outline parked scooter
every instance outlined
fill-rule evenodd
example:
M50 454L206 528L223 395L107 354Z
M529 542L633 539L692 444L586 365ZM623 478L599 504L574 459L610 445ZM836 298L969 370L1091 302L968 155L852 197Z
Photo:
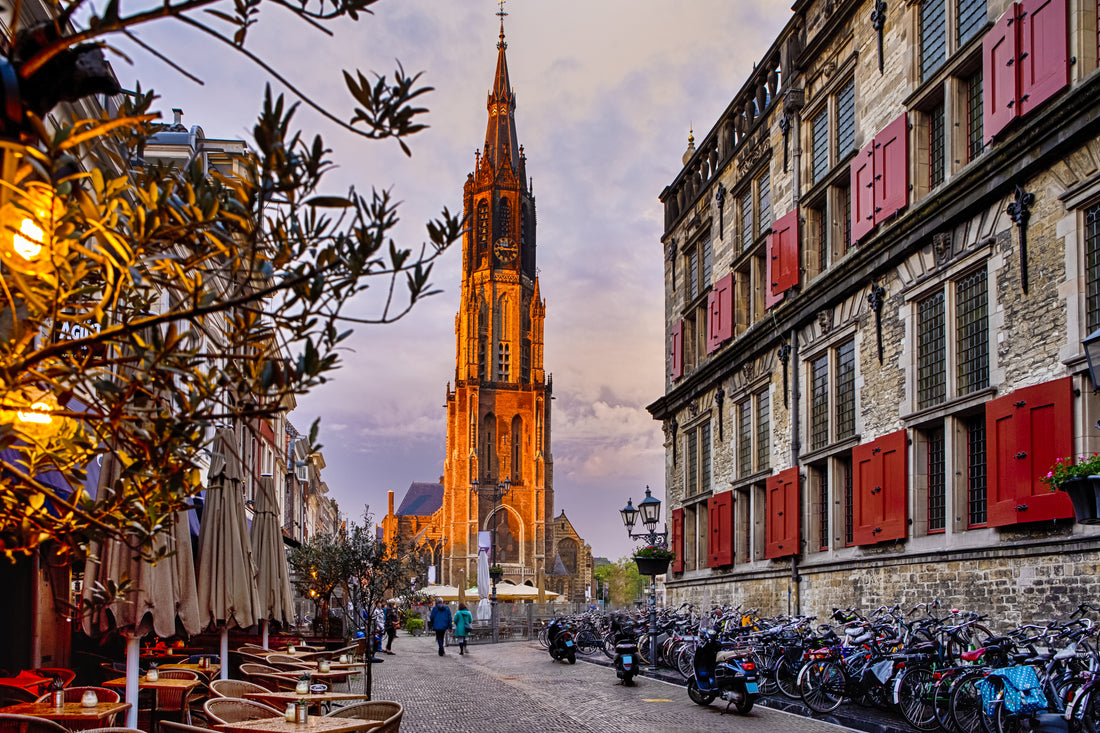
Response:
M565 660L570 664L576 664L576 647L572 632L568 623L563 618L555 618L548 626L549 655L556 661Z
M638 655L637 637L632 623L617 615L611 618L610 630L614 634L616 654L614 660L614 666L617 676L624 686L633 686L633 678L636 674L639 660Z
M700 705L708 705L717 698L727 701L727 711L732 704L741 716L749 713L759 695L758 677L750 650L722 650L718 633L712 628L700 630L701 642L694 655L694 675L688 680L688 693L692 701Z

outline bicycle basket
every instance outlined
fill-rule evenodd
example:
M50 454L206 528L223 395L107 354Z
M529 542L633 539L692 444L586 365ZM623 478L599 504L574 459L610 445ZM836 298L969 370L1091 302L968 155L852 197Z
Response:
M1014 715L1028 715L1047 710L1048 704L1038 674L1032 666L1017 666L992 670L988 677L978 682L977 687L982 697L983 709L986 715L993 715L995 711L995 703L1003 695L1005 711ZM990 681L991 677L999 678L1000 684Z

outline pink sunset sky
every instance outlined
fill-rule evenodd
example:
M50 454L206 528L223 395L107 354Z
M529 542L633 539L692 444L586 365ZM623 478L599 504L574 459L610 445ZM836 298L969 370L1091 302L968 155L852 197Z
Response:
M554 383L552 428L556 514L563 510L597 556L620 558L631 550L617 511L631 498L638 503L647 484L664 500L665 461L662 430L644 409L664 391L662 212L657 196L679 171L690 125L702 139L791 15L790 0L509 0L505 22L511 81L517 95L516 125L537 199L540 287L547 304L545 366ZM265 4L247 45L341 118L350 118L353 104L340 70L391 73L397 59L436 90L420 101L430 108L429 129L409 139L413 158L406 158L392 141L371 142L343 133L303 108L295 118L307 133L322 133L339 167L331 176L331 193L389 187L402 203L399 243L412 248L425 239L424 224L445 207L460 214L462 187L484 135L499 25L493 0L382 0L356 23L342 22L331 39ZM460 245L455 244L435 267L431 282L444 292L421 303L397 325L357 327L334 380L302 400L290 418L303 431L320 416L326 481L343 512L357 519L367 504L379 520L391 489L400 500L411 481L437 481L443 471L445 389L454 379L454 322L460 291ZM142 50L118 41L134 63L113 59L123 85L156 89L164 118L180 106L186 125L200 125L208 136L247 139L262 100L264 75L248 61L171 21L141 31L141 38L206 82L200 87ZM369 294L360 305L362 315L374 312Z

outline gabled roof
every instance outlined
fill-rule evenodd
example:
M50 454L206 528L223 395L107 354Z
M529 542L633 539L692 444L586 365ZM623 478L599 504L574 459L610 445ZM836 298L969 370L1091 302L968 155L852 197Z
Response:
M442 507L444 491L442 483L428 483L414 482L410 486L395 514L397 516L431 516Z
M565 567L560 555L555 555L555 559L553 568L550 574L552 576L568 576L569 574Z

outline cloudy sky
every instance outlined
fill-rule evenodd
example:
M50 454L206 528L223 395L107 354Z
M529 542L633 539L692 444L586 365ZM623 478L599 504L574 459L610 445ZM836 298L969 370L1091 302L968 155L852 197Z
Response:
M597 556L622 557L631 550L617 513L629 497L638 503L647 484L664 500L662 432L643 407L663 394L661 210L657 196L679 171L690 125L703 137L790 16L789 0L508 0L505 21L511 82L517 94L516 122L537 200L540 286L547 303L545 364L554 381L553 430L555 514L563 509ZM332 190L390 188L402 203L398 238L408 247L425 240L424 224L446 207L461 214L462 185L483 142L499 27L494 0L380 0L373 15L337 26L331 39L265 6L247 44L325 107L348 119L353 105L339 70L391 73L397 60L436 89L426 100L430 128L408 140L414 155L407 159L392 142L371 142L345 134L305 110L296 118L306 131L322 133L340 167L331 177ZM445 386L454 380L454 319L459 299L461 250L456 243L433 270L432 282L443 290L397 324L357 329L336 379L301 402L291 419L303 431L319 415L328 486L344 512L356 518L366 503L378 517L386 510L386 491L395 490L398 504L411 481L437 481L443 471ZM114 61L125 84L135 79L159 92L165 118L178 106L187 125L201 125L208 136L247 138L262 99L264 74L240 57L172 23L142 30L141 37L205 82L201 87L139 49L120 43L135 65ZM370 297L360 304L361 313L370 313Z

